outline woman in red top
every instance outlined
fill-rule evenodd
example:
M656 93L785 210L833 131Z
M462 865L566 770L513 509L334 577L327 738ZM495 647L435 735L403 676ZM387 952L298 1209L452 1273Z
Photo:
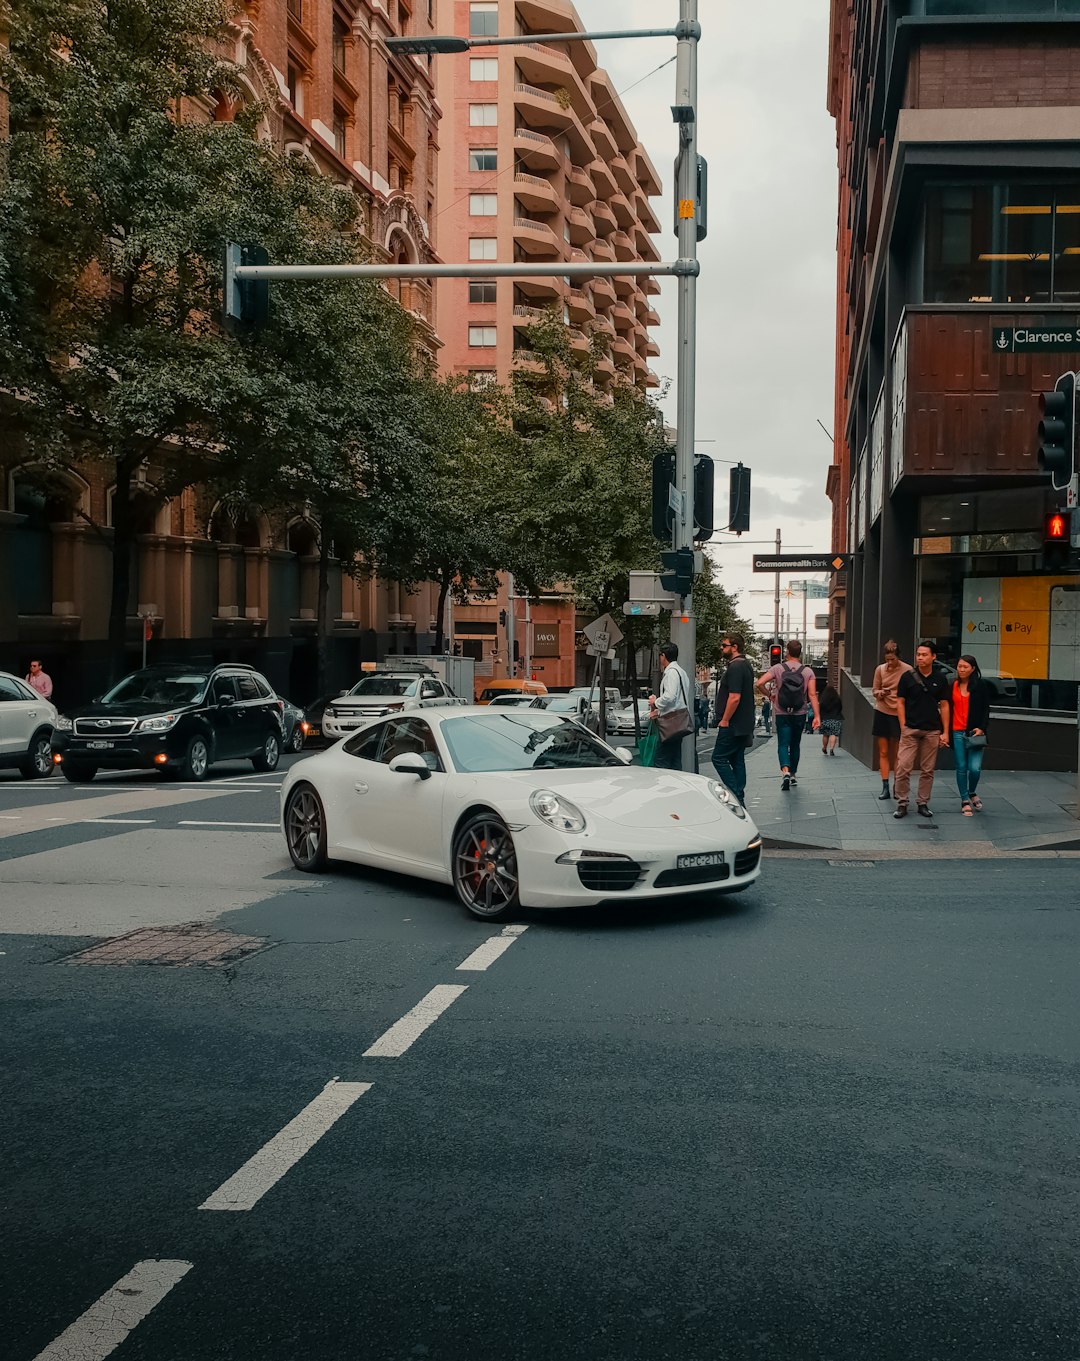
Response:
M989 690L983 681L975 656L965 654L959 658L950 697L951 737L958 790L961 798L961 811L964 816L971 816L983 807L976 790L981 775L989 713ZM981 742L973 744L972 738L982 738Z

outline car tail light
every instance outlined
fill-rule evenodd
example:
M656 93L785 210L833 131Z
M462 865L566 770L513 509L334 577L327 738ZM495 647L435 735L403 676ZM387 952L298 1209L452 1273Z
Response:
M306 734L310 731L311 726L306 720L302 720L300 726L302 731Z

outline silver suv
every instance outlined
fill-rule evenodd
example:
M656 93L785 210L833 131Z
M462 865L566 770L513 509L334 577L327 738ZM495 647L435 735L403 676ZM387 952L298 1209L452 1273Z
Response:
M400 670L378 671L368 674L353 687L328 703L323 713L322 732L326 738L336 741L350 734L367 720L406 710L447 705L466 705L468 701L455 695L453 691L428 668L406 671Z

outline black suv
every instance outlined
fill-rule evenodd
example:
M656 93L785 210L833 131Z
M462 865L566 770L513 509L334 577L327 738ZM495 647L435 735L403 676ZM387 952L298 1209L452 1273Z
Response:
M52 749L66 778L77 783L91 781L99 769L155 768L172 777L202 781L213 761L249 758L257 771L271 771L277 766L282 744L282 704L264 677L246 665L229 664L215 667L154 666L135 671L91 705L57 718L52 737Z

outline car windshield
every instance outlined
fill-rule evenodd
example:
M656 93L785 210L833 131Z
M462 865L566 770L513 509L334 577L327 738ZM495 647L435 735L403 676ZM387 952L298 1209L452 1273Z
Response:
M397 696L411 697L416 695L420 681L406 677L384 676L372 676L359 681L349 692L349 696L366 697Z
M167 673L148 669L138 671L127 677L102 696L101 703L159 703L166 707L191 703L200 699L205 692L209 678L206 674L181 672Z
M621 764L611 750L577 724L543 711L519 710L505 713L491 712L451 719L443 723L442 732L457 770L472 773L614 766Z
M567 712L578 713L581 707L578 700L569 696L556 696L546 701L543 707L552 712Z

